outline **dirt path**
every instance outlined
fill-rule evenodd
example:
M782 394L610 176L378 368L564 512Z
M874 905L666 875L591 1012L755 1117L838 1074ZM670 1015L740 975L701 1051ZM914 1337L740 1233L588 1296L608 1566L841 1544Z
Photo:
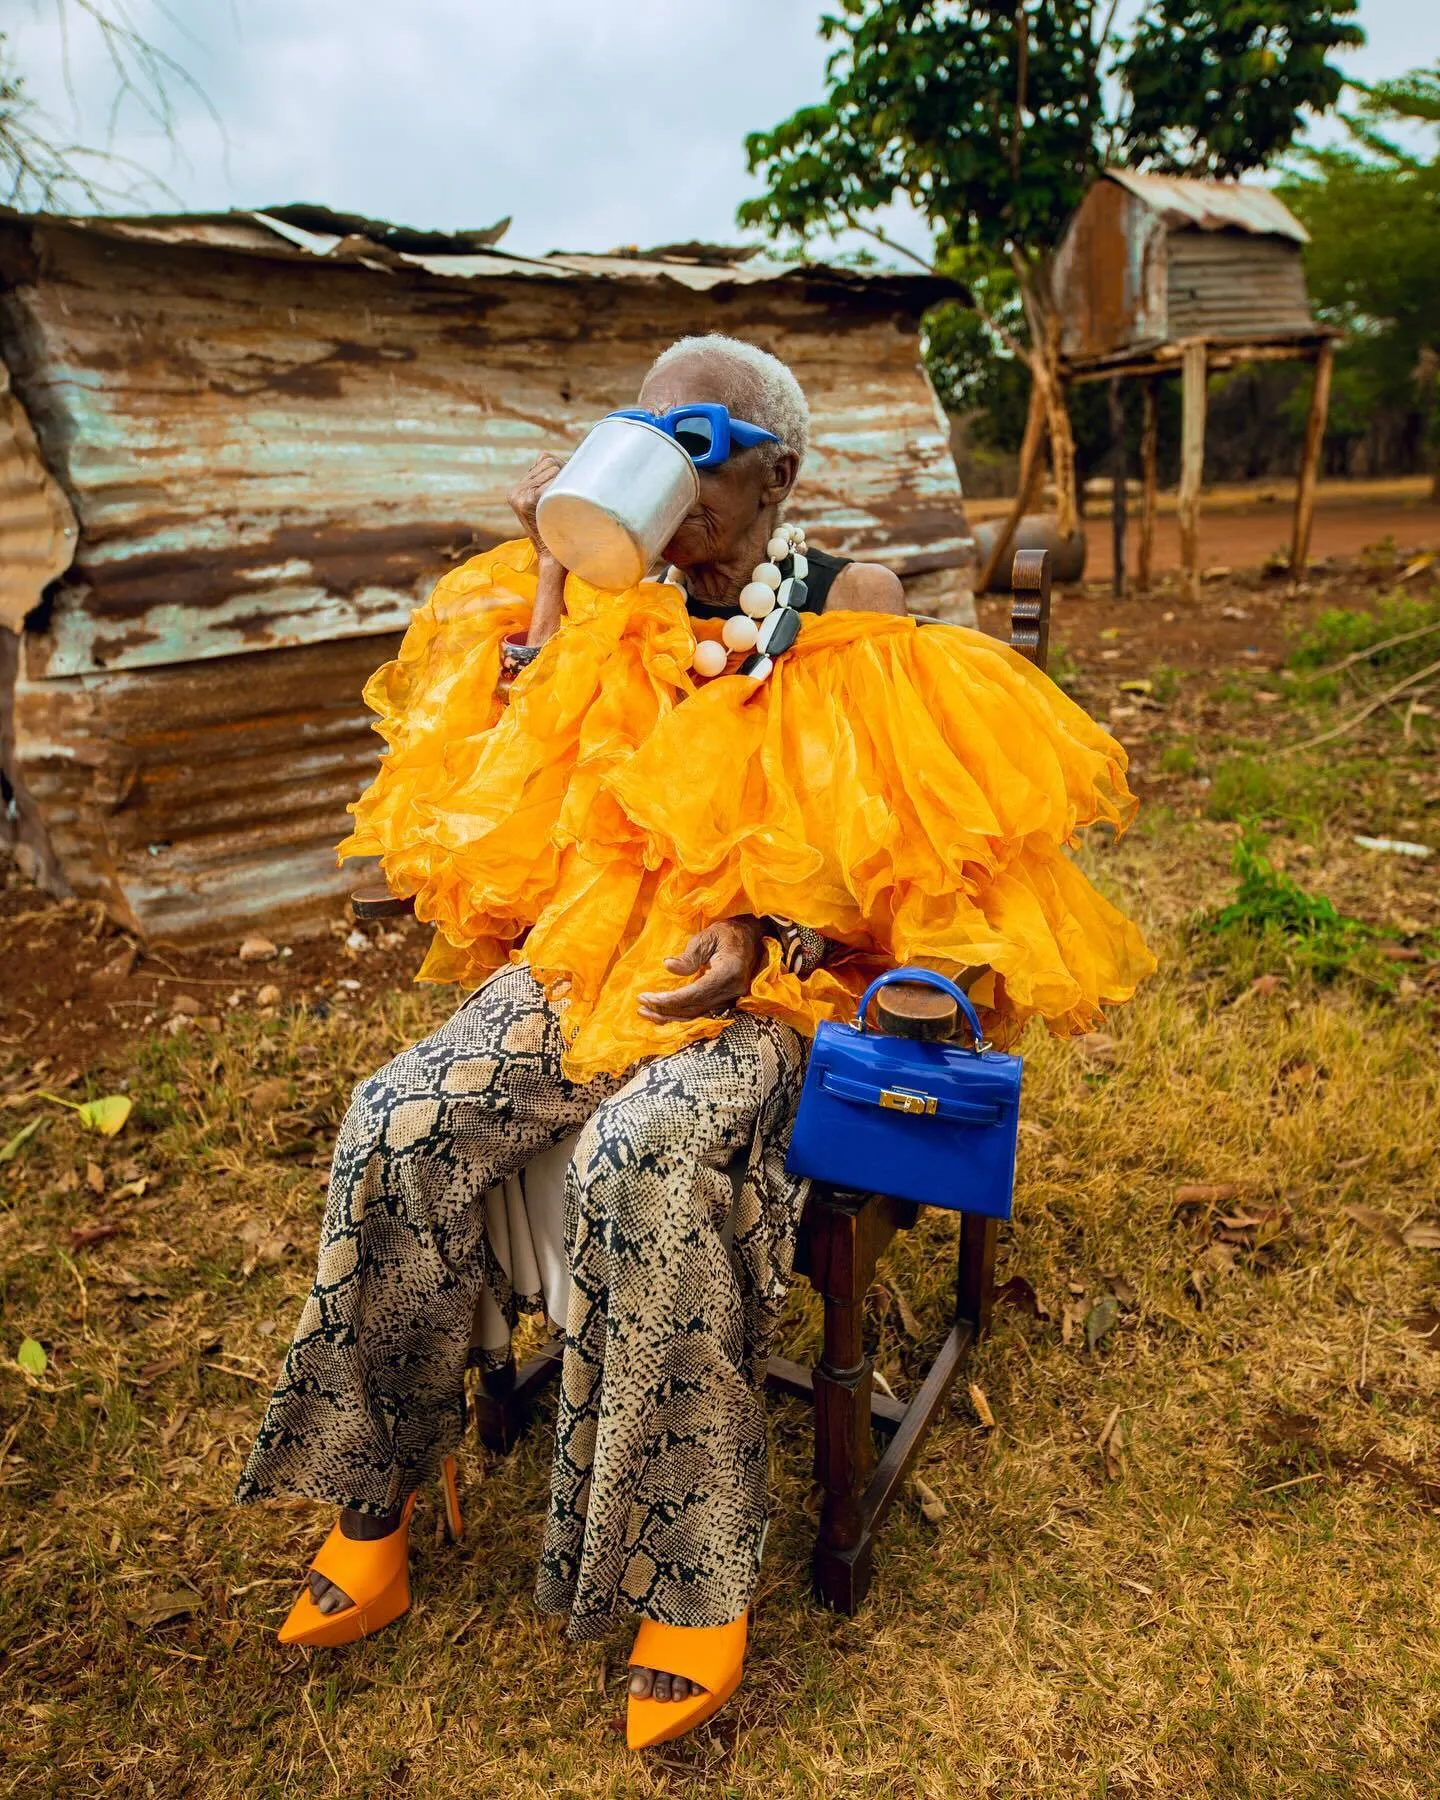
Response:
M1315 561L1354 557L1389 538L1399 551L1440 550L1440 505L1419 501L1363 504L1328 503L1316 507L1310 554ZM1274 553L1288 555L1293 516L1289 500L1276 499L1239 510L1202 512L1200 532L1201 568L1259 568ZM1109 582L1113 568L1111 525L1107 517L1087 521L1087 580ZM1177 571L1180 565L1178 520L1163 513L1156 521L1154 563L1156 573ZM1126 564L1133 574L1137 552L1138 520L1130 519Z

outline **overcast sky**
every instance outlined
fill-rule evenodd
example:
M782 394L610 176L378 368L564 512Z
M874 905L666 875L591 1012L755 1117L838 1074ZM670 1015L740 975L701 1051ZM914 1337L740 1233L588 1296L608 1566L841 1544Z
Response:
M218 210L304 200L416 225L455 228L515 219L506 245L525 252L656 244L690 238L736 241L735 207L754 187L744 168L743 137L821 95L825 47L817 36L818 0L472 0L127 0L135 21L188 70L213 106L223 131L195 96L176 90L178 155L132 102L120 105L115 150L161 176L186 209ZM68 92L59 0L5 0L6 34L31 92L69 137L104 142L116 84L98 39L70 0ZM1370 80L1440 60L1440 5L1434 0L1362 0L1360 18L1371 43L1345 65ZM909 220L901 235L922 248L925 234Z

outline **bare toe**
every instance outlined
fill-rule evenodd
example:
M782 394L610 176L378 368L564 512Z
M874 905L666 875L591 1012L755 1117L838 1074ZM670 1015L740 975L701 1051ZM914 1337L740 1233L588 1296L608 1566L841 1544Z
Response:
M322 1576L313 1571L309 1575L314 1604L321 1613L329 1616L344 1610L354 1603L345 1592Z
M653 1696L657 1701L668 1702L671 1698L671 1683L672 1679L669 1673L664 1671L656 1671L654 1677Z
M654 1671L641 1667L633 1667L631 1672L628 1692L632 1697L647 1698L651 1697L654 1679Z

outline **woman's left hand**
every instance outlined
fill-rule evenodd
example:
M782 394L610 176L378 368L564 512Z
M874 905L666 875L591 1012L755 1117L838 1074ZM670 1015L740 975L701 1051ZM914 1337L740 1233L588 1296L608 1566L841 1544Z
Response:
M681 955L665 959L666 969L677 975L699 975L686 985L669 991L644 993L639 996L640 1015L655 1022L686 1020L722 1012L735 1004L748 991L758 958L763 931L759 920L752 918L727 919L694 935Z

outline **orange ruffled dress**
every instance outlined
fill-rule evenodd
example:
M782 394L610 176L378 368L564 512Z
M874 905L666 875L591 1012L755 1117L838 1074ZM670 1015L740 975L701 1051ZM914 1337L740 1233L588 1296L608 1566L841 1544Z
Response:
M656 1024L638 1015L638 994L677 983L663 965L701 927L742 912L783 917L816 929L853 951L803 979L784 969L774 942L741 1007L782 1018L809 1034L821 1019L847 1015L877 969L912 961L950 972L986 966L971 991L993 1036L1006 1043L1036 1014L1061 1036L1094 1028L1104 1005L1124 1001L1156 966L1136 927L1096 892L1065 851L1095 821L1124 831L1135 814L1123 749L1037 669L996 640L965 628L921 629L905 617L838 611L803 618L800 636L762 685L730 673L705 682L689 671L696 637L718 636L718 624L690 619L678 589L649 581L617 595L568 578L565 623L500 704L496 696L502 638L524 626L535 593L535 551L522 541L480 555L444 579L413 619L396 661L381 667L364 691L388 748L339 854L379 856L392 892L414 894L417 915L437 928L419 979L476 983L507 960L525 960L562 1010L566 1074L581 1081L720 1033L724 1017Z

